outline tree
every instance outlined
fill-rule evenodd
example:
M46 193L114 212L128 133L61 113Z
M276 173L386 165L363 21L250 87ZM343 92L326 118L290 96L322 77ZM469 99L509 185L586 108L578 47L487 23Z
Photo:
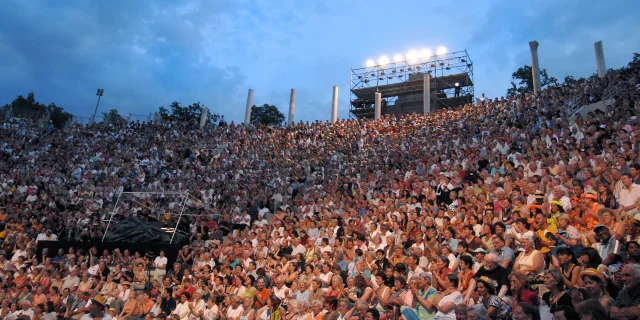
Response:
M253 105L251 109L251 118L250 122L255 125L259 124L280 126L284 123L285 117L283 113L279 111L276 106L265 104L260 107Z
M199 126L199 122L204 105L201 105L200 102L193 103L188 106L183 107L179 101L175 101L170 104L169 109L163 106L160 107L158 111L163 121L176 121L186 123L193 127ZM212 123L216 125L225 118L223 115L209 111L207 116L208 122Z
M513 81L511 82L512 88L508 89L507 94L509 97L522 94L528 93L533 91L533 82L532 67L528 65L525 65L513 73L512 76ZM540 74L541 88L551 85L557 85L558 83L557 79L553 77L549 77L547 73L546 69L541 69Z
M629 68L633 69L640 68L640 53L635 53L634 52L633 57L631 62L629 62L628 67Z
M109 112L105 113L103 113L103 121L106 123L116 125L123 124L127 122L127 121L123 116L119 114L118 110L112 108Z
M50 120L56 128L61 128L72 118L71 114L67 112L61 107L53 103L46 105L35 100L35 96L33 92L30 92L26 98L20 95L10 103L3 106L0 109L5 114L10 111L12 117L40 120Z
M67 112L61 107L58 106L51 102L46 108L49 114L49 118L54 126L56 128L60 128L64 127L67 122L73 118L73 115Z

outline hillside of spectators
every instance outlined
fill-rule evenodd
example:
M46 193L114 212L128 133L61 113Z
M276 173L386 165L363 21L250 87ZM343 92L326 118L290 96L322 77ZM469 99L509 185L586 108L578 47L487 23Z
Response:
M446 319L578 319L636 319L640 314L640 147L638 67L610 71L603 79L596 78L543 90L540 94L483 100L481 104L441 110L428 115L409 115L372 120L302 123L288 127L247 127L233 123L193 130L177 122L79 125L62 130L45 129L25 119L11 119L0 127L0 279L0 319L190 319L269 320ZM135 217L175 225L182 211L179 226L190 238L172 266L162 252L154 259L125 248L104 252L77 250L72 246L59 252L35 253L37 242L62 240L81 243L102 240L109 219ZM614 104L569 121L574 105L598 100L611 85L621 87ZM189 192L183 211L178 200L146 192ZM126 201L116 203L123 192L141 192Z

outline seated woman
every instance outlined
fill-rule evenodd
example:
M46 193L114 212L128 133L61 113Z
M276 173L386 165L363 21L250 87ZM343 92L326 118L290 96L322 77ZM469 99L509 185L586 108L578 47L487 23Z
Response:
M551 313L555 313L560 306L564 306L573 307L571 299L567 291L565 291L564 278L559 270L547 270L544 274L544 285L550 291L543 294L542 299L549 307Z
M484 276L482 277L476 278L476 296L474 297L474 301L479 301L479 303L483 304L487 310L488 316L491 319L503 318L511 312L511 306L502 299L496 295L496 291L497 285L496 281Z
M455 320L455 306L464 303L464 299L461 293L457 289L459 284L457 275L453 274L449 274L444 282L442 283L446 288L437 298L433 299L433 306L437 311L433 319L446 320Z
M602 273L594 268L589 268L580 272L580 277L584 284L584 288L577 288L570 291L570 296L573 304L576 305L583 301L595 300L599 301L608 316L611 308L614 304L613 298L608 295L606 287L607 283Z
M534 292L530 290L530 278L525 274L521 272L517 271L513 271L509 276L510 285L510 289L512 294L512 311L514 307L521 303L528 303L534 305L538 305L538 300L537 296Z

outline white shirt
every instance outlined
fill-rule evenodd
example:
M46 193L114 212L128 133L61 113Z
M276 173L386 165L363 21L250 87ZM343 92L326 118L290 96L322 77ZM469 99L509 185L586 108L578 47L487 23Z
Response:
M305 253L306 251L305 245L299 244L293 248L291 255L294 256L300 253Z
M203 299L201 299L196 303L195 304L194 309L196 316L201 310L205 310L206 305ZM194 313L190 313L192 314L188 318L192 320L199 319L199 317L194 316Z
M51 236L48 236L44 233L40 233L42 234L38 234L36 241L36 242L41 241L56 241L58 240L56 235L55 234L51 234Z
M230 306L227 312L227 318L233 319L238 318L241 316L244 310L243 306L241 305L239 305L237 309L233 309L232 306Z
M640 185L633 183L630 189L629 189L624 186L620 189L618 198L620 205L624 207L633 205L640 197Z
M180 320L187 320L189 319L190 311L188 304L190 302L186 301L188 302L178 304L172 314L178 315L180 318Z
M158 266L162 266L166 267L168 261L166 257L157 256L154 260L154 263L157 269Z
M456 291L443 297L438 304L439 309L445 306L448 302L452 302L456 305L463 304L464 300L460 292ZM455 308L452 308L448 313L444 313L440 311L437 312L434 319L442 320L440 319L454 320L456 319L455 314Z

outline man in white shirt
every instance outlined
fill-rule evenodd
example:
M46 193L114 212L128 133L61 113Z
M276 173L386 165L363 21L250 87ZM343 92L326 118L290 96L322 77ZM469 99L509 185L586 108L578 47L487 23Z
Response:
M637 208L638 203L640 199L640 185L633 183L633 176L629 173L624 173L620 180L622 183L622 188L620 188L619 193L617 198L619 202L620 207L618 210L623 221L627 216L633 216L639 212Z
M306 251L306 250L305 246L301 244L301 242L299 238L294 238L293 241L294 246L291 254L293 256L297 256L295 255L302 253L303 255Z
M36 241L36 243L39 241L56 241L58 240L56 235L51 233L51 230L47 229L44 229L42 233L38 234Z
M162 283L162 279L166 273L166 266L168 261L163 250L161 250L158 255L154 260L153 264L152 265L153 270L151 272L151 276L153 280Z
M275 282L275 286L273 288L273 294L279 298L283 301L285 301L287 296L290 294L290 290L288 287L284 286L284 276L281 275L276 278Z
M79 284L80 280L77 274L78 274L77 270L72 270L70 275L64 278L62 289L72 289L73 287L77 287Z
M562 188L562 186L557 186L553 188L553 189L547 200L549 202L556 200L560 202L562 204L564 212L568 212L571 208L571 203L570 198L565 195L565 191Z

